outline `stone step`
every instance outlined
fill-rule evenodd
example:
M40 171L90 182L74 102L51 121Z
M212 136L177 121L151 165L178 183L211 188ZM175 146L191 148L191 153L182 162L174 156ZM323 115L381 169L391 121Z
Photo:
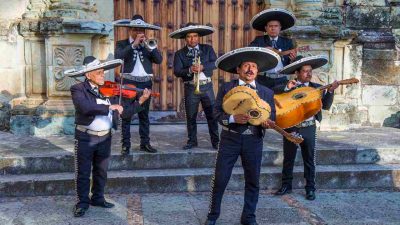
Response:
M192 168L189 169L136 170L122 171L110 171L106 189L107 193L166 192L183 192L206 191L210 190L210 185L213 174L213 168ZM336 189L377 188L396 188L400 187L400 164L372 165L359 164L357 165L323 165L317 166L317 188ZM49 195L59 195L74 194L74 173L55 173L51 174L7 175L1 176L0 185L0 197L30 196ZM262 189L276 189L280 184L281 168L277 167L262 167L260 184ZM242 190L244 186L243 169L237 166L233 171L232 177L228 187L229 190ZM294 175L295 179L293 182L294 188L303 188L304 184L302 170L302 166L296 166L294 170Z
M123 157L116 153L112 153L109 170L113 171L122 170L165 169L192 168L210 168L214 166L216 155L216 151L204 149L197 149L190 151L177 150L161 152L154 154L135 152L127 157ZM20 156L0 157L0 174L24 174L47 173L53 173L74 172L74 160L73 153L69 152L64 153L30 156ZM361 148L329 149L321 149L317 150L317 164L322 165L368 164L387 164L400 163L400 146L398 149L394 148L367 149ZM282 166L283 154L282 150L274 149L265 149L263 152L263 166ZM303 165L300 150L297 155L296 165ZM240 159L236 165L240 165Z

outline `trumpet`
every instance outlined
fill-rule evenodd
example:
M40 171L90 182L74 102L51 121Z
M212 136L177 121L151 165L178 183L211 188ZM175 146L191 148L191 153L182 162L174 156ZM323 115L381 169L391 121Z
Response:
M148 49L148 50L152 50L157 48L158 44L158 43L157 39L153 38L152 39L144 40L142 43L142 45Z
M197 73L194 73L194 77L193 79L195 87L194 95L195 94L201 94L200 87L200 79L199 72L195 72ZM195 59L193 64L198 66L199 68L201 64L200 58L200 55L196 55Z

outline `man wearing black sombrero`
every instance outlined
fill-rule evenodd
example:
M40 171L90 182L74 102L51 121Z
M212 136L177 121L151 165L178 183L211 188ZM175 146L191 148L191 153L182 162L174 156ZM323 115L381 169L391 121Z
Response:
M253 126L248 123L250 117L246 114L230 115L225 112L222 107L224 95L232 89L240 85L249 87L256 90L259 97L269 104L271 108L270 120L275 120L275 106L273 96L273 91L261 85L255 81L258 73L275 67L279 60L279 56L272 51L265 48L251 47L246 47L231 51L217 59L216 66L220 69L227 72L239 74L239 79L221 85L217 96L214 110L216 118L222 126L222 130L220 134L221 139L217 155L215 171L212 183L210 208L206 225L214 225L220 214L221 204L223 194L231 176L233 167L239 156L241 156L242 164L244 170L245 182L244 205L241 217L241 224L248 225L257 225L255 213L259 194L259 180L263 145L264 129L269 128L270 121L263 122L261 126Z
M76 187L77 201L74 210L74 217L82 217L90 206L88 205L110 208L114 207L114 204L107 202L104 197L104 188L106 183L109 158L111 150L111 129L116 128L118 116L117 111L120 115L123 111L123 107L119 105L117 99L104 97L99 91L99 87L104 84L104 72L121 65L123 61L118 59L102 63L93 56L86 56L83 62L83 68L65 71L66 76L75 77L86 76L85 81L74 85L70 88L75 111L75 157ZM150 94L149 90L145 90L139 102L135 102L135 107L140 108L140 104L147 100ZM92 186L89 178L92 173ZM93 195L89 199L89 192Z
M296 51L294 48L293 41L288 38L280 36L280 32L294 26L296 19L292 13L286 10L277 8L271 8L263 11L254 16L250 22L253 28L265 33L263 36L258 36L251 42L249 46L260 47L266 47L275 51L282 56L276 67L269 70L261 74L257 78L258 82L267 87L272 89L278 85L285 84L288 80L285 74L278 73L280 69L289 64L296 56ZM292 50L286 55L281 55L282 51Z
M311 200L315 200L315 161L316 121L322 122L322 113L320 110L316 115L311 117L294 127L287 129L288 132L295 132L301 135L304 140L300 145L304 167L304 177L306 181L305 189L306 191L306 199ZM276 87L275 93L289 92L299 87L310 87L317 88L322 85L312 82L311 83L312 74L312 70L324 66L328 61L325 56L312 56L303 58L299 55L293 63L283 68L281 72L287 74L296 74L296 79L290 81L286 84ZM283 195L292 192L293 169L298 146L288 140L284 136L283 141L283 145L284 157L282 175L282 186L276 193L276 195ZM328 111L333 102L334 94L334 90L338 87L338 83L336 80L326 93L324 92L322 100L322 108Z
M212 80L213 70L217 69L215 66L216 54L211 45L199 44L199 38L213 33L215 31L212 27L201 25L197 25L193 23L188 23L185 27L177 30L169 34L170 37L176 39L185 39L186 45L175 53L174 60L174 72L175 76L181 78L184 84L184 99L187 124L188 139L186 144L182 149L190 149L198 145L197 138L197 127L196 120L200 101L206 117L212 146L216 150L219 142L218 131L218 125L213 114L213 109L215 101L215 97L213 89ZM199 82L197 91L201 92L196 94L196 88L197 82ZM195 63L198 58L200 63ZM196 81L193 79L197 77Z
M124 65L122 73L127 74L124 78L124 84L133 84L140 88L145 88L152 89L152 83L153 71L152 67L153 63L157 64L161 64L162 60L162 55L155 44L150 45L149 41L145 34L145 30L161 30L159 26L153 25L145 22L142 16L138 15L133 15L132 20L126 19L118 20L114 22L114 27L127 27L128 29L129 39L121 40L116 43L115 54L115 58L124 60ZM155 148L151 146L149 134L150 130L149 111L150 103L150 99L145 102L143 106L145 109L138 113L139 120L140 150L152 153L158 152ZM125 155L129 154L131 146L130 136L131 138L130 127L131 121L133 114L131 113L124 113L122 116L122 148L121 153ZM133 107L133 99L129 99L123 98L122 103L125 109L129 109ZM118 82L119 77L116 78Z

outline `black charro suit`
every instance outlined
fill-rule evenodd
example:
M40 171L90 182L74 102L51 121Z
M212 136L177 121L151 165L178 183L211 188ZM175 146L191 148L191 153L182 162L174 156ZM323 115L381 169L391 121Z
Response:
M257 76L257 81L263 85L269 88L274 88L275 86L284 84L288 81L286 77L285 76L278 78L271 78L264 75L261 75ZM254 47L272 47L272 43L270 38L267 34L262 36L257 36L249 45L249 46ZM294 48L293 42L291 39L280 36L279 36L277 41L276 44L277 49L283 51L289 50ZM289 64L290 64L290 58L286 55L281 57L281 59L283 66L284 67Z
M116 43L115 54L115 59L124 59L124 64L123 73L131 73L133 70L137 60L141 60L143 67L147 74L153 74L153 70L152 67L153 63L157 64L161 64L163 58L161 53L158 49L154 49L151 51L144 47L139 46L134 50L131 45L128 38L125 40L121 40ZM138 113L139 121L139 132L141 141L140 145L143 146L150 144L149 132L150 132L149 126L150 126L149 116L150 98L141 105L144 109ZM130 139L130 125L133 114L131 112L136 110L127 110L127 112L122 114L122 146L130 148L131 144ZM145 88L152 89L152 81L141 82L137 82L129 80L124 80L124 84L133 84L140 88ZM124 110L133 108L135 107L131 104L136 100L123 98L122 103ZM115 80L119 81L119 77Z
M196 121L199 104L201 102L207 120L209 132L212 144L215 148L219 143L218 131L218 125L213 113L213 109L215 101L215 97L212 82L200 86L201 94L194 94L195 87L193 83L192 84L194 74L189 72L189 69L193 64L194 55L189 54L189 48L186 46L176 52L174 58L174 72L175 76L181 78L184 83L184 90L186 118L187 122L188 139L187 143L193 145L197 145L197 126ZM211 78L216 67L215 68L216 55L212 47L212 46L204 44L198 44L200 60L203 67L203 72L207 78Z
M288 132L296 132L303 136L304 141L300 144L302 155L304 167L304 177L306 181L306 185L305 187L306 191L315 191L315 173L316 175L315 166L315 153L316 131L316 124L310 126L304 127L293 127L285 130ZM282 173L282 186L286 186L288 189L292 189L293 171L294 163L297 151L297 145L289 141L284 137L283 140L283 145L284 157ZM333 102L334 97L334 93L324 91L322 99L322 109L329 110ZM274 88L275 94L284 93L286 85L281 85ZM322 111L320 111L314 116L316 121L322 122ZM317 88L321 86L320 84L309 82L309 87ZM285 92L289 92L289 90Z
M214 221L220 216L221 201L226 187L229 181L232 171L234 165L240 154L245 177L245 184L244 205L241 217L242 224L248 224L256 222L255 214L259 193L259 181L262 156L264 129L260 126L254 126L247 124L244 125L235 123L229 123L229 119L231 115L225 113L222 108L223 98L226 93L233 88L239 85L238 79L221 85L216 100L214 111L216 117L218 121L223 127L219 148L217 156L215 172L212 184L212 193L209 212L207 220ZM256 90L259 97L268 103L271 107L271 112L270 119L275 121L275 106L273 96L273 91L263 86L256 82ZM248 129L252 130L252 134L241 134Z

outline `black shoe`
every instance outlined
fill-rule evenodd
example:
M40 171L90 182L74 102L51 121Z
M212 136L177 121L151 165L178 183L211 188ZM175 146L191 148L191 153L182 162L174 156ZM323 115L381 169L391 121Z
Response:
M106 201L99 203L95 203L91 202L90 204L93 206L96 206L104 208L113 208L115 205L112 203Z
M149 144L145 144L147 145L141 145L140 147L140 151L143 151L151 153L156 153L157 151L158 150L154 148Z
M125 156L130 154L130 147L122 146L121 155Z
M314 201L316 197L315 192L316 191L306 191L306 199L312 201L313 199Z
M73 213L74 213L74 217L80 217L84 216L85 212L89 209L85 208L83 208L75 206Z
M212 220L208 220L203 224L206 225L215 225L216 223L216 221Z
M240 223L243 225L258 225L258 223L256 222L252 222L248 223Z
M282 186L276 193L275 191L275 195L279 195L279 196L292 193L292 189L286 185Z
M186 150L191 149L198 146L198 144L196 143L190 143L186 144L184 147L183 145L183 150Z

